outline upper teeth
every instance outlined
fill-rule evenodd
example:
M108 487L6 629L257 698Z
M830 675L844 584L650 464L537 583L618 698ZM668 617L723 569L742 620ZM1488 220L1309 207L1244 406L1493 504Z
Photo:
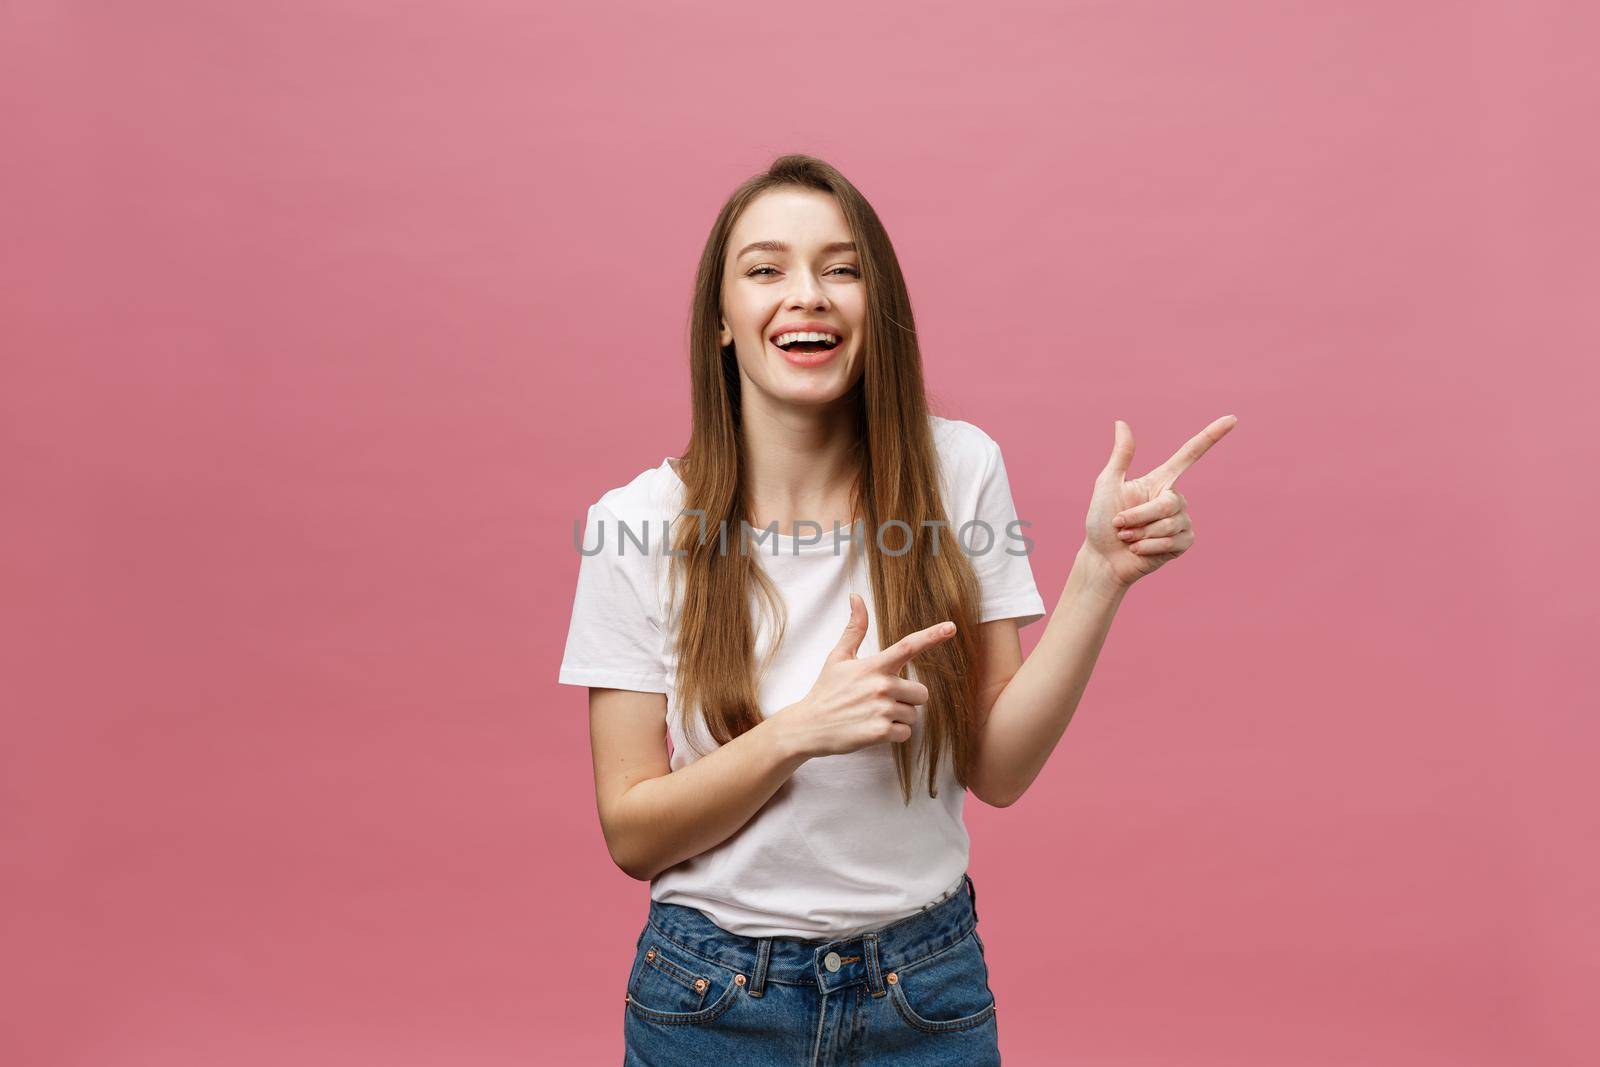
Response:
M788 343L809 341L813 342L830 341L837 344L840 340L839 336L824 332L807 332L803 331L785 333L778 336L774 339L774 343L780 347Z

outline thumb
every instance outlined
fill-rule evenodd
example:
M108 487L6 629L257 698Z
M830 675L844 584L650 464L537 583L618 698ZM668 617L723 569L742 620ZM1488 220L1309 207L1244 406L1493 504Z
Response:
M851 611L850 620L839 641L829 655L826 662L831 663L854 658L865 636L867 628L867 614L864 601L857 593L850 593Z
M1111 455L1103 473L1119 479L1124 478L1131 464L1135 449L1131 428L1123 420L1114 420L1114 442Z

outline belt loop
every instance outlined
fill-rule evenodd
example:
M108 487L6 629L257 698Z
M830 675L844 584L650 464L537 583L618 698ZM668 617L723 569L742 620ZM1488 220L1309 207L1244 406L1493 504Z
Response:
M747 993L754 998L764 996L765 982L771 950L772 942L771 937L763 937L758 940L755 968Z
M963 874L965 879L973 912L974 921L977 922L976 899L976 895L975 886L969 874Z
M882 978L881 963L879 955L878 935L874 933L868 933L863 937L867 968L867 983L872 996L876 998L886 995L886 989Z

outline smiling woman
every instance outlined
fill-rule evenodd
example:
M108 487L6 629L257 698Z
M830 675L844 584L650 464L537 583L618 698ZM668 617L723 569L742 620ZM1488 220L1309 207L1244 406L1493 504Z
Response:
M999 805L1012 798L982 774L980 735L991 704L1021 663L1018 628L1045 615L1027 556L1010 539L1018 522L998 444L976 425L928 411L912 310L893 248L871 206L835 168L808 156L784 156L732 194L713 225L701 259L690 323L693 425L684 453L605 493L590 509L561 682L588 687L600 823L618 866L650 884L650 904L623 993L628 1064L853 1062L980 1065L998 1063L996 1009L978 926L962 809L967 789ZM772 529L771 553L750 554L718 534L747 527ZM618 527L637 528L671 524L671 537L633 552ZM990 528L985 551L973 550L972 526ZM837 539L805 540L798 531L808 525Z

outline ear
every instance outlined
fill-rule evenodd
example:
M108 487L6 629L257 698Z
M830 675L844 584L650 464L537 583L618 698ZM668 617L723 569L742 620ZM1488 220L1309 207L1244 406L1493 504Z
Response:
M719 346L725 348L733 344L733 336L731 331L728 327L725 320L722 320L720 324L719 341Z

